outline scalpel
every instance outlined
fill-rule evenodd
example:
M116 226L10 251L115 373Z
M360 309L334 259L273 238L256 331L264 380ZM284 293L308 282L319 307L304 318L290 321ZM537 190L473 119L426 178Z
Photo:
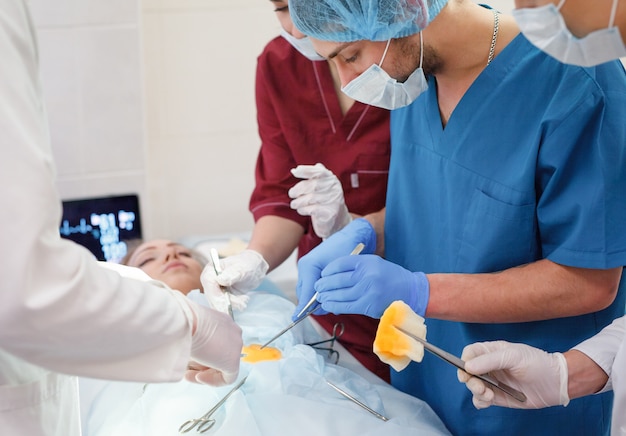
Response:
M465 371L465 363L462 359L435 346L418 336L414 335L403 329L397 326L393 326L398 330L410 337L421 343L425 349L434 354L445 361L462 370ZM487 374L480 375L470 374L471 376L475 377L496 388L509 395L520 402L525 402L526 398L525 394L499 381L495 378Z

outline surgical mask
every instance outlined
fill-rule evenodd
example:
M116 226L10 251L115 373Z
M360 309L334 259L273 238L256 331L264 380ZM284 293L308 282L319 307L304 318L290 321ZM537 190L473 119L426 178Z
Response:
M363 103L391 110L403 107L410 104L422 93L428 89L428 84L422 68L423 56L423 39L420 33L420 66L409 76L405 82L399 82L392 78L381 67L387 52L391 40L388 40L386 47L379 65L374 64L340 90L353 99Z
M526 8L513 10L513 14L524 36L535 46L563 63L589 67L613 60L626 55L626 49L618 28L613 26L618 0L614 0L608 26L607 28L595 31L582 38L577 38L571 34L562 16L559 11L566 0L561 0L557 7L552 4L536 8Z
M318 54L317 54L309 38L305 36L305 37L299 39L295 37L283 29L281 31L281 36L286 40L299 52L308 59L312 61L321 61L326 59Z

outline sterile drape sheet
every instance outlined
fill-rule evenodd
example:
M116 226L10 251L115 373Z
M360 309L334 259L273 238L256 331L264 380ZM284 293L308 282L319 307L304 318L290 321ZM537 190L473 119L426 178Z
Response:
M271 344L282 350L283 356L281 360L242 365L240 377L249 376L245 383L214 416L217 424L205 434L288 436L297 435L380 435L391 434L414 435L445 435L449 434L439 419L425 402L403 393L382 382L372 384L351 370L330 363L320 354L304 343L321 339L310 323L304 322ZM109 383L95 400L87 414L87 436L134 435L175 435L183 422L200 417L232 388L228 386L217 388L182 381L178 383L160 384ZM246 311L234 314L244 333L244 343L262 343L289 324L294 307L288 300L274 295L253 293ZM342 396L326 384L326 380L347 391L376 411L388 417L390 421L384 422Z

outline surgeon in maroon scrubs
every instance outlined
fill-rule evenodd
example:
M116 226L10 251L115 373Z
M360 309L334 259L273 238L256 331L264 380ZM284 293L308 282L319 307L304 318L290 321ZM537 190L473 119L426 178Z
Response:
M307 253L332 232L338 230L352 218L378 211L384 207L390 154L389 114L386 110L356 102L341 92L339 78L332 64L315 53L308 39L291 24L287 1L270 0L283 30L281 35L269 42L258 59L256 78L256 102L259 134L262 142L256 166L256 186L251 196L250 209L256 221L251 240L245 252L223 259L224 271L218 280L211 268L205 269L202 280L205 288L222 284L242 292L255 288L268 271L281 265L297 247L299 257ZM345 331L339 340L346 349L367 368L385 380L389 381L389 368L373 354L372 345L379 320L360 315L326 315L314 316L319 324L330 333L337 322L343 322ZM299 182L305 182L297 190L311 194L297 201L309 203L308 207L292 208L289 192ZM320 163L326 168L320 174L319 167L298 179L290 171L300 165L314 165ZM331 205L330 210L339 210L327 223L315 223L316 211ZM340 210L349 216L347 222Z

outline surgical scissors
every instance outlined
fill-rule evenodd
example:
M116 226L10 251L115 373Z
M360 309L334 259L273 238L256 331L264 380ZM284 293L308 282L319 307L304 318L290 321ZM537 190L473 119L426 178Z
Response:
M319 307L321 303L317 302L317 297L319 296L319 292L315 292L311 298L303 308L297 315L298 318L304 313L308 311L312 308L315 303L315 306L311 312L311 313L315 311ZM362 242L356 245L356 246L350 254L351 255L358 255L363 250L365 246Z
M216 421L211 417L227 400L231 395L243 385L247 378L247 375L238 383L213 407L206 413L201 418L191 419L182 424L179 429L179 433L187 433L197 427L196 432L203 433L214 427Z
M211 258L216 275L221 275L222 271L219 255L215 248L211 248L210 251ZM230 316L234 321L234 316L232 306L230 295L230 291L225 287L220 285L220 288L224 293L226 297L228 306L228 311Z

